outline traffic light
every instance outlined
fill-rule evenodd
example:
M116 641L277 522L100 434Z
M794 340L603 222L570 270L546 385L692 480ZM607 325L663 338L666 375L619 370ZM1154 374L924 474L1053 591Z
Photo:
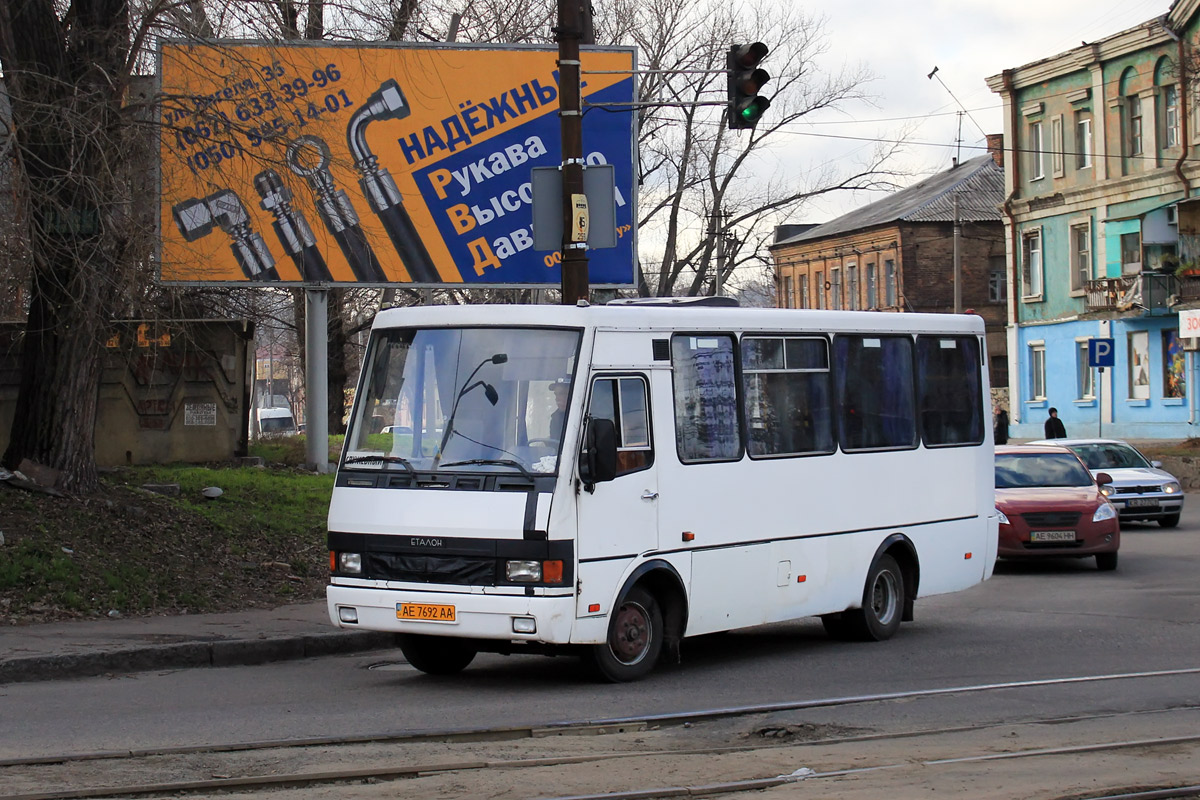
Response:
M758 94L761 88L769 79L768 73L757 66L769 52L766 45L760 42L750 44L734 45L730 48L727 59L728 83L728 128L732 130L739 129L753 129L762 114L770 107L770 100Z

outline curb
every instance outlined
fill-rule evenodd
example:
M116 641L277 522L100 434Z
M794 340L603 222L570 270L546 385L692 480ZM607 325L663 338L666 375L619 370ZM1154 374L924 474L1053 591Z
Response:
M384 632L352 631L261 639L235 639L160 645L79 654L34 656L26 658L0 659L0 684L87 677L117 672L121 673L163 669L240 666L303 658L326 656L395 647L393 635Z

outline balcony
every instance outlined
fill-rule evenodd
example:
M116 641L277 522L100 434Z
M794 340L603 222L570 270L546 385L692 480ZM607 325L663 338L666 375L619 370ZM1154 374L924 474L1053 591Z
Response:
M1154 272L1143 272L1138 274L1088 281L1085 285L1087 312L1108 311L1116 312L1141 311L1147 315L1170 313L1172 304L1180 301L1181 284L1196 283L1191 289L1200 300L1200 279L1186 279L1182 281L1173 274Z

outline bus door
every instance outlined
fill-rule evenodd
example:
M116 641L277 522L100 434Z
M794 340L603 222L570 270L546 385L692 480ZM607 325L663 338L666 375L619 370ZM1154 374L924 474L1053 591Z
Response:
M578 505L578 551L581 564L589 560L615 562L630 559L658 547L658 482L650 421L649 390L648 376L640 373L593 373L586 413L595 418L605 418L613 421L618 444L617 475L614 480L595 484L593 491L580 491Z

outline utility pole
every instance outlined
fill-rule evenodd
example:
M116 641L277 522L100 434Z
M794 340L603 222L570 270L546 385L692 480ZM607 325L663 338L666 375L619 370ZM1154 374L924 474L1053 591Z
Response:
M558 22L555 31L559 47L558 59L560 111L563 229L561 268L561 292L563 305L575 305L581 300L587 300L589 293L588 259L586 251L586 200L584 192L583 165L580 45L583 25L581 4L589 0L558 0ZM581 241L577 216L582 212L584 233Z
M959 211L959 195L956 191L953 196L953 210L954 214L953 227L953 281L954 303L954 313L962 314L961 265L961 250L960 246L961 230L961 223Z

